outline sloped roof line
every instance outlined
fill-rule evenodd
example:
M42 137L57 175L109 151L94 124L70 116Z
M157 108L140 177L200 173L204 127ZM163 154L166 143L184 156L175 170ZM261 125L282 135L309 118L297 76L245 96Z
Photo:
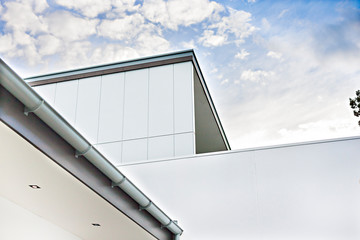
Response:
M139 204L140 209L144 209L152 215L156 220L160 222L162 227L165 227L174 234L176 239L184 232L176 222L169 217L157 206L121 172L113 165L99 152L74 128L42 98L20 77L0 58L0 84L12 94L21 102L25 105L24 113L34 113L51 128L71 145L76 149L76 155L82 155L110 179L113 183L113 187L116 186L120 188Z

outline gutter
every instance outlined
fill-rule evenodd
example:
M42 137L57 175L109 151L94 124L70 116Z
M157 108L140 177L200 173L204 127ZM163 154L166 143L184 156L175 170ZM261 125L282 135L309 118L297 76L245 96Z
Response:
M176 222L169 217L158 207L140 190L129 180L98 151L74 128L42 98L20 77L0 58L0 84L25 105L24 114L34 113L43 121L65 140L76 150L75 155L76 157L83 156L112 181L112 187L118 187L126 193L135 201L139 204L139 210L145 210L151 214L155 219L161 223L161 228L166 228L174 234L174 239L178 240L183 231Z

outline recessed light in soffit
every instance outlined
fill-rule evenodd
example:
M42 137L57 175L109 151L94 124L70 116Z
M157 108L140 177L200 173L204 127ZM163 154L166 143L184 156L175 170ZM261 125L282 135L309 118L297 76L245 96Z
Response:
M41 187L37 185L29 185L29 187L31 187L33 189L41 189Z

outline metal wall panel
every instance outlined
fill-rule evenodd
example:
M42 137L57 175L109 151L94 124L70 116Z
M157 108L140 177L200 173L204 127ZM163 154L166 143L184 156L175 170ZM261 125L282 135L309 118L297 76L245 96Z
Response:
M34 88L35 91L41 95L44 99L46 101L51 105L53 106L55 101L56 89L56 84L50 84L48 85L43 85L35 87Z
M101 94L100 105L99 126L98 143L101 143L122 140L123 117L124 97L124 73L117 73L115 74L103 75L102 78Z
M173 88L173 65L166 65L168 66L155 67L149 69L149 136L156 136L168 134L173 134L174 130L174 121Z
M73 124L75 123L76 111L77 102L78 84L78 80L73 80L75 81L71 81L59 83L56 84L56 91L54 107L69 123Z
M193 133L185 133L181 134L177 134L174 136L175 146L175 156L181 156L192 155L195 153L195 149L194 142L195 134Z
M124 112L124 116L123 139L130 139L146 137L148 136L148 69L139 70L131 71L125 73L125 93Z
M182 63L174 64L174 103L175 129L175 133L179 133L186 132L195 131L193 122L194 120L194 113L193 90L193 67L191 62Z
M93 77L91 78L85 78L79 80L78 93L77 105L75 126L80 133L81 133L93 144L97 142L98 125L99 115L100 92L101 82L101 77Z
M170 158L174 157L174 136L172 135L167 135L169 136L164 136L158 137L148 138L148 160L165 158Z
M147 149L148 151L147 144L147 138L143 138L145 139L139 139L133 140L123 141L122 158L122 162L125 163L132 163L142 161L146 161L147 159Z

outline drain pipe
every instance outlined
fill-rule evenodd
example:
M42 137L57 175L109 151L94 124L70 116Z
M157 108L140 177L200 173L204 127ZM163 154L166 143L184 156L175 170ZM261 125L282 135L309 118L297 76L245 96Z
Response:
M161 223L161 228L166 228L174 234L174 239L179 240L183 230L178 226L177 222L172 220L158 207L142 192L102 155L60 115L45 101L20 77L0 58L0 84L25 105L24 114L34 113L71 145L76 149L75 155L76 157L83 156L95 166L112 181L112 187L119 187L125 192L134 200L139 204L139 210L146 210L156 219Z

